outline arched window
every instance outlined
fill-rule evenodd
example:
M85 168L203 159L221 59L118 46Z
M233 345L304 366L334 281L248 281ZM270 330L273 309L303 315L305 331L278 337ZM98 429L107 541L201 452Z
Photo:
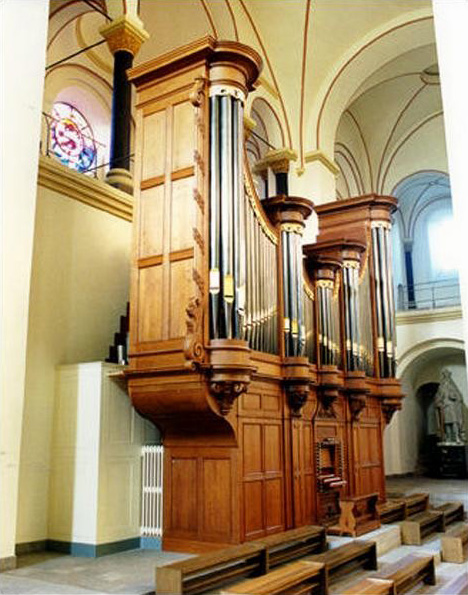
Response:
M63 102L56 102L53 107L52 112L52 120L50 126L50 148L53 154L65 165L80 172L84 172L90 169L95 162L97 150L93 132L89 124L81 112L71 105Z

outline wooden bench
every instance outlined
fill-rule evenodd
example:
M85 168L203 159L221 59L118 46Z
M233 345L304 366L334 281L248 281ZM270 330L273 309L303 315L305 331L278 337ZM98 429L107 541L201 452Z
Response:
M384 579L366 578L345 590L340 593L343 595L396 595L395 587L393 581Z
M414 493L416 494L404 495L392 495L389 501L400 502L404 502L405 506L405 512L406 516L405 518L413 515L427 510L429 506L429 493Z
M408 545L421 545L422 539L435 532L445 532L445 522L443 512L431 511L426 511L415 515L414 515L401 523L401 527L402 543Z
M378 505L378 509L381 523L385 524L394 523L406 519L407 515L406 506L406 502L403 500L389 500L382 504Z
M284 532L275 534L250 543L259 544L267 548L267 571L271 568L310 554L323 552L327 549L325 528L314 526L308 526L290 530Z
M356 497L340 498L339 504L341 512L338 524L329 528L328 532L332 534L345 535L356 537L377 529L381 526L377 504L379 496L377 492L370 494Z
M449 502L434 508L433 510L443 512L445 521L445 526L447 526L458 521L464 521L464 507L462 502Z
M313 593L319 595L327 595L328 591L327 584L327 577L324 564L304 560L300 560L286 565L270 572L264 576L251 579L241 582L221 591L220 594L241 595L297 595Z
M445 562L463 563L465 561L466 549L468 542L468 525L465 524L458 527L454 527L441 538L442 554L442 560Z
M436 585L435 568L434 556L420 556L411 554L388 566L385 570L378 573L375 578L383 579L393 581L394 585L394 593L397 595L404 593L422 581L427 584Z
M307 526L269 536L257 541L227 548L157 568L156 573L156 591L158 595L171 593L192 594L201 593L209 589L214 589L234 580L266 574L270 568L296 559L307 554L323 551L326 547L326 535L324 527Z
M438 588L437 595L466 595L468 592L468 572L463 573Z
M307 557L306 560L317 562L324 563L326 567L329 579L335 579L343 573L355 568L360 567L373 570L377 570L377 552L376 543L371 541L354 541L329 550L323 553Z
M214 589L229 581L241 578L265 574L267 570L267 551L265 547L259 544L246 544L231 547L215 552L205 554L192 558L156 568L156 594L161 595L188 594L192 595Z

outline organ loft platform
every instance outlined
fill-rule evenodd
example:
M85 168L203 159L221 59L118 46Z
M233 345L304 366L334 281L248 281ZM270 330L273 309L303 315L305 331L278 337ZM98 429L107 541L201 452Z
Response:
M403 398L395 372L394 310L390 258L390 220L397 200L389 196L368 195L314 208L313 197L289 196L287 180L289 161L275 163L276 193L260 200L244 148L248 133L242 112L263 65L257 53L243 44L203 38L128 71L137 92L136 209L132 266L128 387L134 408L161 429L164 447L164 550L202 552L251 541L305 525L335 525L340 515L339 499L375 494L379 503L386 502L381 434ZM314 210L320 224L316 243L304 245L303 230Z

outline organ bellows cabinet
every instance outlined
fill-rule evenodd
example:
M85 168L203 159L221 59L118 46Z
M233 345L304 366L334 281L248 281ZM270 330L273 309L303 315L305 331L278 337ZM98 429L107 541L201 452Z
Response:
M371 195L316 208L321 226L317 245L302 247L303 223L315 208L307 197L274 196L260 202L245 158L243 117L246 99L260 73L261 61L255 51L239 43L215 41L209 36L129 71L137 90L136 179L137 183L133 250L128 385L134 407L162 430L165 453L163 547L196 552L255 539L290 528L317 522L333 523L339 514L338 497L376 492L385 500L382 446L382 428L401 403L400 385L394 377L394 340L389 243L390 214L396 199ZM318 467L323 459L337 479L327 483Z

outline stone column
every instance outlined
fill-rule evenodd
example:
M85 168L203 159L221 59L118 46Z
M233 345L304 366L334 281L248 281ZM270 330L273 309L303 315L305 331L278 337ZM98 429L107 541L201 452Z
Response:
M131 90L131 86L127 78L126 71L133 66L133 59L139 50L142 44L149 36L138 17L125 14L99 30L107 41L110 49L114 56L113 94L111 132L110 161L110 169L106 177L106 182L131 194L133 193L133 180L130 171Z

